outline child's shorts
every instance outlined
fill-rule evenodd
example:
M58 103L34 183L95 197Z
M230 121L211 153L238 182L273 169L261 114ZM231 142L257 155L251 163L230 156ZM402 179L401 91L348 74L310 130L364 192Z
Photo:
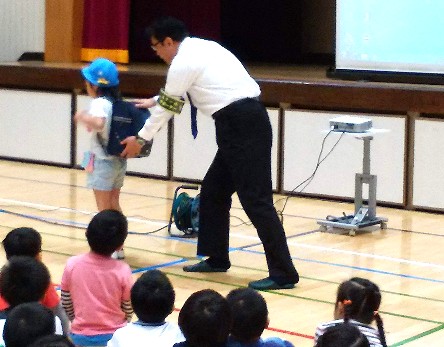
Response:
M94 169L92 173L88 173L87 178L87 187L95 190L110 191L116 189L120 189L123 185L124 178L126 173L127 165L127 160L122 158L115 157L108 159L98 159L97 156L94 160Z
M108 341L112 338L113 334L107 334L89 335L85 335L70 333L70 337L73 343L77 346L106 346Z

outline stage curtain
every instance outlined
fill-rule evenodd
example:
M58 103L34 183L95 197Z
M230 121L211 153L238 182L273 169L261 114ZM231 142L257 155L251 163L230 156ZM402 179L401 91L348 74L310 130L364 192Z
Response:
M84 0L84 13L83 34L81 56L81 61L91 61L99 57L107 58L117 63L129 63L129 57L128 51L129 33L130 0Z
M131 0L131 4L132 10L130 26L130 56L131 62L147 62L160 61L150 48L150 43L144 35L144 29L151 24L153 20L166 15L172 16L184 21L192 36L196 36L208 39L219 41L221 29L220 22L221 0L164 0L160 1L156 0Z

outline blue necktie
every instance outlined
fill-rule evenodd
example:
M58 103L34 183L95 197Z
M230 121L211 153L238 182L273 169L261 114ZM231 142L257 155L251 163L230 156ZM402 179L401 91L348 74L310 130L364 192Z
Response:
M187 93L187 96L190 103L191 109L191 129L194 139L196 138L198 133L197 124L197 109L194 105L192 101L189 93Z

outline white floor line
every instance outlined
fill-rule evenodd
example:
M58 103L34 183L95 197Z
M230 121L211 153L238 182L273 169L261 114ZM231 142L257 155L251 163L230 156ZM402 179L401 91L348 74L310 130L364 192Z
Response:
M32 208L37 209L41 211L48 212L55 212L59 211L66 212L72 212L79 213L92 216L96 214L96 212L90 211L85 211L55 206L26 202L14 200L0 198L0 208L6 209L7 206L2 206L2 204L20 206ZM127 217L128 221L136 222L149 225L153 225L152 224L160 226L164 225L168 222L158 221L154 221L146 219L142 219L133 217Z
M378 255L353 251L345 250L329 247L318 246L301 243L298 242L288 241L288 245L290 246L308 249L312 249L317 250L323 252L327 251L327 252L357 256L387 261L418 266L425 267L429 267L441 269L444 269L444 265L441 265L432 263L415 261L399 258ZM232 233L230 233L230 236L235 236L242 239L248 239L253 241L260 242L259 237L253 236L243 235Z
M336 253L375 259L393 262L402 264L406 264L424 267L428 267L440 269L444 269L444 265L441 265L432 263L415 261L399 258L378 255L372 254L339 249L335 248L311 245L292 241L290 240L287 245L302 248L318 250L318 251ZM39 209L45 211L51 212L58 211L78 212L83 214L94 215L96 212L88 211L84 211L47 205L20 201L0 198L0 208L2 208L1 204L15 205ZM150 225L162 226L167 224L167 222L161 222L129 217L128 220L134 222ZM231 231L230 236L233 237L250 240L259 243L260 241L259 237L239 234ZM171 228L173 230L177 230L174 223Z

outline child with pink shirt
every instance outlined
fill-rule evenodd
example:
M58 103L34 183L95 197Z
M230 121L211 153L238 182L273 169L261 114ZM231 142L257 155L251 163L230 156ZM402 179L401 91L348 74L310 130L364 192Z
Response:
M72 322L70 337L77 346L105 346L116 330L126 325L131 319L133 312L130 299L130 293L133 282L131 268L125 263L111 258L112 253L122 246L128 234L128 225L126 217L120 212L116 210L104 210L94 216L88 226L86 233L86 238L91 249L88 253L72 257L67 262L62 278L61 286L62 296L62 303L68 316Z

